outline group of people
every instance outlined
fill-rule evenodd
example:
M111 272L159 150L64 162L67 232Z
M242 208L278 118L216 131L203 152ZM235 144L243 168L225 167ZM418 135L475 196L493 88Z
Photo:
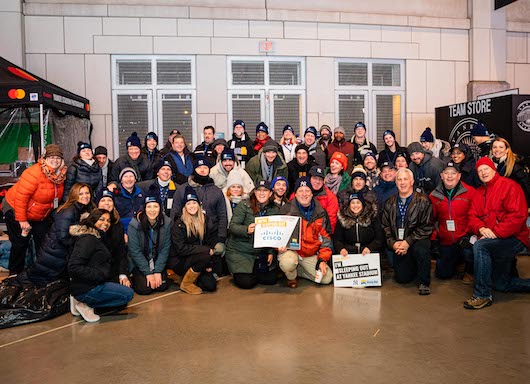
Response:
M425 129L419 141L402 148L391 130L383 132L385 147L380 152L366 136L367 128L362 122L356 123L353 138L347 141L343 127L307 127L302 138L297 138L293 128L287 124L279 141L272 140L266 123L257 124L255 141L250 139L243 120L234 121L232 140L216 139L214 126L203 128L204 141L191 152L179 130L173 130L161 151L156 133L147 133L143 145L135 132L125 141L126 154L111 162L104 146L92 150L90 143L79 142L74 162L67 168L60 146L50 143L37 163L23 172L19 181L7 192L2 207L12 245L8 269L22 281L41 286L59 279L69 279L71 313L92 322L100 320L95 308L124 308L135 293L144 295L168 289L168 269L179 277L181 290L192 295L215 291L220 276L231 274L235 285L248 290L259 284L273 285L285 274L287 287L296 288L300 277L325 285L332 282L331 254L360 254L377 253L386 258L398 283L417 282L419 295L431 294L431 259L436 258L436 276L441 279L454 278L460 264L465 263L464 283L474 284L474 295L464 303L465 308L480 309L492 304L492 289L503 291L530 291L530 281L517 276L516 255L528 249L529 233L526 225L530 187L527 173L505 139L491 135L483 124L477 124L471 133L478 147L472 148L462 143L451 145L434 137L430 128ZM300 250L254 248L255 218L280 214L300 217L301 232ZM32 237L38 254L34 265L25 266L25 256Z

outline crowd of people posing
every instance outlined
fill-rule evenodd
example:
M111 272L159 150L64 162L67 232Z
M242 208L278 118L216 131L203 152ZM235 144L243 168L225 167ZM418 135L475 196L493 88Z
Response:
M385 148L379 152L366 136L366 126L357 122L352 140L346 140L344 127L309 127L299 139L290 125L285 126L280 141L272 140L266 123L256 125L256 140L251 140L241 119L234 122L232 140L215 139L215 129L209 125L203 129L204 141L191 153L183 136L175 129L161 151L156 133L148 132L143 145L135 132L126 141L126 154L111 162L105 148L79 142L72 164L66 167L60 146L48 144L41 159L22 173L20 180L7 192L2 207L12 245L8 271L22 282L42 286L57 280L69 281L70 311L90 322L99 321L98 308L119 309L127 305L135 293L143 295L168 289L168 270L178 276L181 291L194 295L216 290L218 277L231 274L234 285L247 290L259 284L272 285L285 276L286 286L296 289L299 277L327 285L332 282L331 255L379 253L388 263L398 284L417 281L420 296L431 293L431 259L436 259L435 276L441 279L453 278L464 263L463 282L474 285L474 295L463 304L468 309L480 309L492 304L492 291L530 291L530 280L518 278L515 256L529 247L529 233L526 225L530 187L527 173L505 139L491 135L483 124L476 124L471 133L477 145L472 148L460 142L452 146L436 138L428 127L418 141L402 148L391 130L383 132ZM300 216L301 235L300 250L254 248L255 218L277 214ZM31 237L38 253L33 265L24 265Z

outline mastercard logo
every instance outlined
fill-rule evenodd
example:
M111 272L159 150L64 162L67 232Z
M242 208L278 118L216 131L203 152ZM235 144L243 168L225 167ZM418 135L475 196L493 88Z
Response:
M26 95L26 92L22 89L10 89L8 93L8 97L11 99L24 99Z

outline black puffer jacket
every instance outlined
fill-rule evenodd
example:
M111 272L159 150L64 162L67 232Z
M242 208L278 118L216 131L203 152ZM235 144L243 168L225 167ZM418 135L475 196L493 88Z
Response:
M141 153L145 158L149 166L149 167L152 171L152 176L156 175L156 168L161 157L161 155L160 151L156 148L151 152L148 151L147 147L144 146L141 150Z
M295 185L298 178L305 176L309 176L309 171L313 165L317 165L312 157L309 157L308 161L303 165L299 164L296 158L292 160L287 164L289 189L288 193L289 195L294 192Z
M66 179L64 183L64 188L63 201L66 201L70 190L75 183L84 183L89 185L94 196L103 189L102 172L96 160L92 165L90 165L82 159L76 159L68 168Z
M75 244L71 255L68 261L68 272L71 280L70 285L71 294L75 296L85 294L97 286L109 280L111 271L111 266L112 256L102 240L99 233L96 229L81 225L75 225L70 228L70 233L75 239Z
M70 226L79 223L82 213L88 213L92 208L92 204L85 206L77 202L72 206L60 211L56 214L55 221L47 233L40 249L37 254L37 259L34 265L28 271L28 276L31 281L37 285L44 285L65 276L67 261L72 249L73 242L69 232Z
M433 229L433 219L432 206L428 196L418 192L413 192L413 196L411 200L405 215L404 226L404 238L411 247L417 240L430 239ZM400 196L397 194L390 197L386 202L384 206L382 218L382 226L385 233L388 249L392 250L395 242L399 241L398 236L397 210L398 204L397 200Z
M149 162L146 157L142 153L136 162L132 160L128 154L124 155L119 157L114 163L112 168L112 172L107 182L120 182L119 177L120 172L125 168L129 167L134 169L138 177L137 182L145 180L153 179L153 171L150 166Z
M128 273L128 266L127 249L124 238L124 225L119 221L116 223L114 218L112 218L113 223L107 232L103 240L108 249L112 255L111 268L109 280L118 283L120 274L127 275Z
M377 214L377 204L366 202L359 216L354 216L348 207L344 207L339 210L337 224L333 238L335 250L338 254L344 248L351 254L360 254L366 246L373 253L380 252L384 244L384 236L380 221Z

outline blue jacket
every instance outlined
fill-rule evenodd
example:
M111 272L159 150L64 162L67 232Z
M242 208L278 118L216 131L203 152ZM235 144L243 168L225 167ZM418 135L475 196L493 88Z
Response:
M120 216L120 220L123 224L125 233L128 233L128 225L132 218L136 216L136 214L142 210L144 201L143 200L144 195L141 190L136 184L134 187L133 194L129 194L120 184L119 193L115 197L115 207L118 212Z

